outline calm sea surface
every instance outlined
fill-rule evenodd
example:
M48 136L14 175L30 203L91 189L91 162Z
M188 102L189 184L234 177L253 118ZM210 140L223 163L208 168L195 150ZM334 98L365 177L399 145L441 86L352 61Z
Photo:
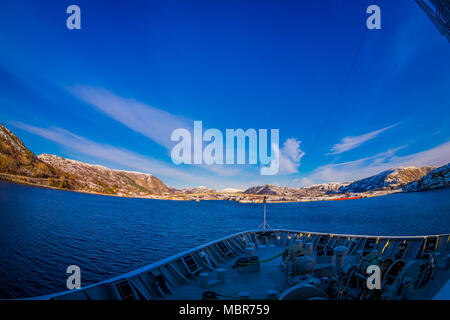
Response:
M263 208L260 204L240 204L233 202L217 201L186 202L110 197L52 190L0 182L0 298L13 298L40 295L65 290L67 265L80 265L83 286L103 280L130 271L200 244L241 231L256 229L262 221ZM272 228L287 228L307 231L383 235L416 235L446 233L450 232L450 188L442 190L404 194L398 194L358 200L279 204L267 204L268 221Z

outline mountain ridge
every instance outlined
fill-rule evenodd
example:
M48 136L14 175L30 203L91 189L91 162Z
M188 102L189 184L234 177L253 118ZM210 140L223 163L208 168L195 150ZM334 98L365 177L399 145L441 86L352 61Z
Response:
M96 164L90 164L76 160L68 159L56 155L44 154L37 156L27 148L21 139L0 123L0 173L2 179L22 183L27 183L41 186L85 192L115 195L138 195L142 196L156 194L168 194L173 193L173 189L168 187L158 178L151 174L113 169Z
M450 185L450 162L440 167L429 166L417 167L412 166L393 168L363 179L341 183L337 182L317 184L299 188L293 188L269 184L258 186L252 186L244 190L229 188L219 191L208 187L202 186L191 188L177 189L169 187L153 174L134 171L112 169L101 165L88 163L45 153L38 156L34 155L17 136L0 123L0 178L16 182L28 183L76 191L124 196L164 196L168 199L174 196L181 196L180 200L198 194L207 194L209 199L214 199L218 198L243 200L242 197L260 196L264 195L287 200L330 198L343 195L360 196L380 195L395 192L411 192L446 187ZM236 193L235 197L229 194Z
M329 183L317 184L299 188L280 187L269 184L250 187L243 192L249 194L287 196L319 196L337 194L361 194L369 192L383 192L394 191L399 192L403 191L408 192L426 190L450 186L450 178L449 174L450 163L440 167L430 166L417 167L413 166L402 167L398 167L387 170L366 178L349 182L339 183Z
M71 175L72 179L77 181L80 191L92 191L100 193L124 195L128 194L141 195L172 193L173 190L165 185L161 180L152 174L123 170L113 169L97 164L91 164L50 154L44 154L37 156L40 160L58 169Z
M399 167L390 169L369 177L352 182L347 186L343 187L338 190L341 193L345 193L352 192L356 193L374 190L395 190L404 187L410 182L418 180L436 168L432 166L416 167L411 166L407 167Z
M48 185L54 187L58 187L60 183L50 180L57 176L60 177L64 174L47 165L34 155L17 136L1 124L0 125L0 173L7 175L19 176L17 182L26 182L30 179L48 180Z
M413 181L409 183L404 187L405 191L409 192L416 191L428 190L445 187L450 184L450 163L445 165L437 168L431 171L418 180L417 181Z

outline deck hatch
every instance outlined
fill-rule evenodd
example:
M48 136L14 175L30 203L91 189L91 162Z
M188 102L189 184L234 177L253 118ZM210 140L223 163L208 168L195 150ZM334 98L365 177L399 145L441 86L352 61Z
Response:
M120 282L115 285L120 296L121 300L128 301L133 301L146 299L144 295L138 290L133 285L130 280L125 280Z
M184 257L183 257L182 261L185 266L190 274L194 275L201 271L202 270L201 266L200 268L192 255L188 255Z
M229 248L224 242L217 242L217 246L219 250L223 255L223 256L227 256L227 257L232 255L232 251Z

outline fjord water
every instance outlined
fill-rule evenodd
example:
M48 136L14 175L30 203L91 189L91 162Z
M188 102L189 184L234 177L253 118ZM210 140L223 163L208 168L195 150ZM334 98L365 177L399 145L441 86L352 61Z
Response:
M238 232L257 228L262 221L263 209L261 204L243 204L225 201L212 201L190 202L123 198L59 191L0 182L0 298L13 298L34 296L66 290L67 266L75 264L81 267L82 287L135 269L195 246ZM267 204L268 221L272 228L283 228L309 231L376 235L418 235L446 233L450 232L450 188L441 190L413 193L395 194L381 197L344 201L329 201L302 203Z

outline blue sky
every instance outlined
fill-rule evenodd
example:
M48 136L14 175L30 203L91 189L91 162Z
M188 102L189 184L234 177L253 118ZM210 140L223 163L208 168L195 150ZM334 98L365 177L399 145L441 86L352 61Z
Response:
M412 0L382 1L137 1L44 1L2 0L0 7L0 122L15 132L35 154L48 153L115 168L153 173L168 184L177 187L204 185L217 188L233 187L240 188L267 183L296 186L335 181L347 181L365 177L396 166L445 164L450 160L450 45ZM205 128L279 129L282 161L279 174L261 177L258 165L174 165L170 157L170 131L181 126L192 126L194 120L201 120ZM351 66L364 32L367 7L371 3L381 7L381 30L367 30L359 56L337 106L326 121ZM67 30L66 25L66 7L75 3L81 7L81 30Z

